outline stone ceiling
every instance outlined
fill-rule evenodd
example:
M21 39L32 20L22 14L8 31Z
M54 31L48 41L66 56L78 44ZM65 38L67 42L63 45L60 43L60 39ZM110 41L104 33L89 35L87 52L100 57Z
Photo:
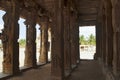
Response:
M98 9L100 5L99 6L99 1L101 0L75 0L75 4L77 5L77 8L79 16L79 21L80 25L94 25L96 22L97 17L98 13L98 10L100 9Z
M95 25L96 22L97 16L98 15L98 11L99 9L98 9L100 5L99 5L99 2L100 0L70 0L73 1L73 3L74 3L79 15L79 23L80 23L80 25ZM49 12L53 10L54 6L52 6L52 4L54 0L20 0L21 5L24 2L25 5L26 5L25 7L28 6L29 7L29 6L33 6L33 7L37 5L37 7L40 7L38 8L38 11L41 11L44 8L45 10ZM1 2L3 1L3 4L5 0L2 0L0 1L1 4L0 6L4 6L4 4L2 5L2 3ZM9 0L6 0L9 1ZM36 4L34 5L34 4ZM26 3L26 4L25 4ZM40 8L40 9L39 9ZM39 13L39 12L38 12ZM41 13L41 12L40 12ZM49 14L49 13L48 14Z

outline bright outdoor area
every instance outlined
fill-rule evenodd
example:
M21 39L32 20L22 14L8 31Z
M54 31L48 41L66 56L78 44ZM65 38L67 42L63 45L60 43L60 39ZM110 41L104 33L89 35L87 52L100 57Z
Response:
M80 51L80 59L94 60L92 59L94 59L94 55L96 52L96 37L95 30L95 26L80 26L79 29L79 37Z

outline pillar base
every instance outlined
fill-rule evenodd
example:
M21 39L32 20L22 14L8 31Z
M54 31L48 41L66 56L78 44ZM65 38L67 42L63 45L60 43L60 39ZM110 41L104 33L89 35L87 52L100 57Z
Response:
M3 63L3 73L8 74L12 74L12 65L8 63L6 64L7 63Z

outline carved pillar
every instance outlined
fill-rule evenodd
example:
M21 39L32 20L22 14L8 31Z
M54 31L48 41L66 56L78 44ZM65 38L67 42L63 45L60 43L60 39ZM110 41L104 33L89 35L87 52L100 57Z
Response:
M41 42L40 46L41 50L40 48L40 53L39 62L43 63L47 63L48 61L48 19L49 18L43 17L45 21L41 22L40 21L41 27L40 26L41 32Z
M69 11L70 8L68 7L64 7L64 13L63 11L64 17L64 65L65 71L70 73L71 69L71 61L70 48L70 9Z
M13 1L9 2L8 0L9 5L7 5L6 12L6 13L3 17L4 25L4 29L2 33L3 35L2 44L3 42L3 54L4 52L3 59L4 59L3 62L3 73L14 74L18 73L19 71L19 45L18 41L19 35L19 26L18 22L19 18L19 10L20 12L19 6L17 1Z
M34 9L33 12L29 12L25 22L26 26L26 31L27 29L26 34L26 44L25 57L24 65L28 67L36 67L36 41L35 43L36 39L36 27L35 29L36 23L36 15L33 13L35 13Z
M64 37L63 39L64 35L63 37L64 32L63 19L63 0L54 0L53 5L54 6L55 6L53 10L54 12L53 11L52 24L53 24L51 28L52 38L52 45L51 49L52 57L51 66L51 70L52 80L64 80Z
M119 15L120 9L119 10L120 6L119 3L120 5L120 1L119 0L113 1L115 0L112 0L113 5L112 14L113 18L112 16L113 28L114 33L113 38L113 47L114 51L113 58L113 72L117 79L115 80L119 80L120 78L119 79L120 73L120 25L119 27L120 23L119 20L120 22L120 13Z

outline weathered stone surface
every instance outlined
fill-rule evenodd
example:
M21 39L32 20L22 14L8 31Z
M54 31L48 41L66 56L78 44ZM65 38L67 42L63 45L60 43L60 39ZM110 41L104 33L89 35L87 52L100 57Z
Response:
M40 31L41 29L41 42L40 49L41 47L40 52L39 62L43 63L47 63L48 61L48 18L43 17L47 20L43 21L41 21L40 25L41 23Z
M36 27L35 29L36 21L36 15L34 15L34 11L35 13L34 9L33 12L29 12L27 18L25 22L26 26L26 43L25 56L25 60L24 65L28 67L36 67L36 41L35 43L36 37Z
M53 6L57 6L54 8L53 18L51 19L53 19L52 24L53 24L51 29L52 39L52 46L51 50L52 56L51 66L51 70L52 80L63 80L64 78L64 42L63 44L64 40L63 36L64 32L63 19L63 0L57 0L59 1L54 1L54 2Z
M3 54L4 52L3 60L4 58L3 63L3 72L6 73L11 74L15 74L19 72L19 45L18 41L19 35L19 26L18 22L19 18L19 9L20 9L17 1L11 1L10 3L12 4L7 6L10 6L6 8L6 13L3 18L4 22L4 28L2 33L3 35L2 44L3 42Z
M63 11L64 17L64 65L66 71L67 69L70 73L71 69L71 61L70 48L70 11L68 6L64 8L64 13Z
M120 52L119 47L120 41L119 36L120 38L120 13L119 15L120 9L120 0L56 0L16 0L0 0L0 9L1 9L7 12L6 13L3 17L4 24L4 28L2 32L0 37L2 41L3 47L3 54L4 52L3 59L4 57L3 64L3 72L6 73L12 73L14 74L19 72L19 45L18 41L19 37L19 25L18 23L19 17L25 18L26 19L25 23L27 28L26 44L25 59L25 66L30 67L36 67L36 42L35 44L36 36L36 31L35 27L36 23L41 23L41 40L42 42L41 47L41 51L40 62L44 62L47 63L48 61L47 55L48 49L48 29L49 21L52 25L51 26L51 55L52 53L51 70L52 80L63 80L65 75L64 76L65 71L63 70L71 69L71 65L77 65L77 62L79 62L79 25L96 25L96 36L97 43L96 48L97 46L96 55L97 57L102 59L105 65L110 68L111 73L113 69L113 75L115 75L115 78L119 80L120 72ZM111 75L112 74L107 73L106 73L109 80ZM46 22L46 20L45 16L48 18Z

